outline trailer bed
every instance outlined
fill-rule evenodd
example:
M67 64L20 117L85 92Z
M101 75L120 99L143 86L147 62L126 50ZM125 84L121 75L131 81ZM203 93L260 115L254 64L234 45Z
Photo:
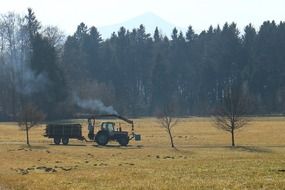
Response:
M82 135L82 126L79 124L48 124L46 127L44 136L49 138L53 138L55 143L56 144L60 144L60 143L62 140L63 144L68 144L70 138L71 139L80 139L80 140L84 138Z

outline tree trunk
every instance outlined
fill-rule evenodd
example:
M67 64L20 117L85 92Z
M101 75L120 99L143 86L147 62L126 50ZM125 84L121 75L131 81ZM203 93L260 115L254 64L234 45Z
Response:
M15 84L13 84L12 95L12 108L13 120L16 120L16 95ZM14 78L13 79L14 81Z
M28 146L30 146L29 139L29 130L27 122L26 125L26 141Z
M174 148L175 146L174 145L173 138L171 132L171 131L168 127L168 131L171 143L171 147Z
M234 130L232 128L231 132L232 146L233 147L235 147L235 143L234 134Z

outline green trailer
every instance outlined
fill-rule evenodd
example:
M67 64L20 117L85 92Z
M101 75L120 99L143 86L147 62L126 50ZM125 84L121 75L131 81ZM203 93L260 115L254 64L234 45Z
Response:
M84 138L82 135L82 126L79 124L48 124L46 127L44 136L49 138L53 138L55 144L58 145L62 142L63 145L67 145L69 143L69 139L74 139L83 140Z

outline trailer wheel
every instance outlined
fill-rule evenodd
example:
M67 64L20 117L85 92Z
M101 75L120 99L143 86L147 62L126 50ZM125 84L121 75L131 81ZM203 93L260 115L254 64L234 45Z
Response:
M122 136L117 139L117 140L121 146L127 146L129 142L129 140L128 136Z
M69 138L65 137L63 137L62 140L63 145L67 145L69 142Z
M96 134L95 139L96 143L99 145L105 146L108 142L108 133L104 131L100 131Z
M54 137L54 143L57 145L59 145L61 141L61 138L57 137Z

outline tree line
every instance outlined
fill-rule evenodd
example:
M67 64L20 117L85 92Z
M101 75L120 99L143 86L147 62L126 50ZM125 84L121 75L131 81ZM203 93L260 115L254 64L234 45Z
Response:
M285 110L285 86L283 82L285 78L285 22L265 21L257 31L251 24L246 26L243 32L239 31L235 23L226 23L222 26L211 26L207 29L197 34L190 25L186 33L181 32L174 28L170 37L164 35L157 27L152 35L147 33L143 25L130 31L122 27L108 38L103 40L97 28L93 26L89 27L83 23L79 24L73 35L66 36L55 26L42 27L31 8L26 15L22 16L12 13L1 15L0 25L0 119L14 119L26 103L33 103L46 114L47 118L54 119L71 117L75 114L88 112L97 113L101 112L100 106L112 106L117 113L132 116L151 116L162 110L164 106L170 103L175 107L176 116L201 115L210 115L223 100L228 87L234 83L239 85L242 91L249 96L253 114L283 114ZM101 104L94 110L89 106L86 110L77 102L83 100L98 100Z

